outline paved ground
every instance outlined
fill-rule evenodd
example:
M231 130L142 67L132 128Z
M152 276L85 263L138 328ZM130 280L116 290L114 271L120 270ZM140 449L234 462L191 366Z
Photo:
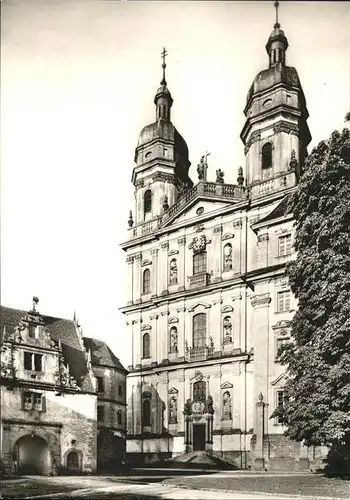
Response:
M253 473L244 471L211 473L200 471L185 471L153 470L137 469L121 476L93 476L49 477L27 476L19 479L3 480L1 488L4 499L42 498L55 500L72 498L135 500L157 500L161 499L176 500L184 499L189 500L280 500L284 499L313 500L350 499L350 481L310 474L291 474Z

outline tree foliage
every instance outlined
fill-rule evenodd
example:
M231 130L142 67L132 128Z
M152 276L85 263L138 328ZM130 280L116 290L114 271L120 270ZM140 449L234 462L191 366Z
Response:
M297 441L303 441L308 445L341 445L350 442L350 130L345 128L342 132L335 131L327 141L321 141L306 160L300 182L291 199L291 208L294 214L296 233L294 246L297 252L296 261L289 264L286 271L289 278L292 290L298 300L298 309L292 321L291 336L293 341L283 348L279 357L282 364L287 365L284 406L277 409L272 417L279 416L287 427L286 434Z

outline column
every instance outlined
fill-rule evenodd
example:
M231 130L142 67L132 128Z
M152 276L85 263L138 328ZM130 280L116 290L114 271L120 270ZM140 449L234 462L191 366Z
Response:
M168 319L169 311L164 309L160 314L158 321L159 332L158 341L159 345L160 362L166 359L168 359L169 345L168 323Z
M185 245L186 239L184 236L178 239L179 250L178 259L178 291L182 291L185 290L186 283L185 262Z
M151 294L152 292L151 298L153 298L157 296L158 286L157 281L158 283L158 249L154 249L152 250L151 251L152 258L151 281Z
M133 288L135 292L133 295L133 301L136 305L137 304L141 303L141 284L142 280L141 265L141 259L142 255L141 252L139 252L133 255L134 259L134 263L133 270L134 268L133 277Z
M185 355L185 315L186 307L184 306L176 309L179 321L176 325L178 329L178 357L184 357Z
M133 267L134 257L129 255L126 259L127 264L127 305L132 305L133 303L133 288L134 290L133 281Z

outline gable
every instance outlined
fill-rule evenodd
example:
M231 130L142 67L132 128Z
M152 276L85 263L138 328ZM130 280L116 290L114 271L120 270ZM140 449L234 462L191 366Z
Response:
M232 204L227 202L212 200L205 200L196 198L194 202L184 206L183 210L179 209L178 212L173 215L171 215L171 206L169 211L170 215L168 218L165 218L162 227L166 227L167 225L180 224L186 222L190 222L196 223L199 218L203 215L211 214L215 215L215 212L220 210L226 207L230 207Z

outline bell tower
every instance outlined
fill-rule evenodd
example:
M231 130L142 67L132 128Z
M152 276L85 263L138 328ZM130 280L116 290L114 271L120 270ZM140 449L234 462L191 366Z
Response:
M167 52L164 47L162 54L162 67L163 73L161 82L154 99L154 103L156 107L156 121L143 128L140 134L134 157L135 164L132 175L132 182L135 187L135 202L134 221L136 226L152 220L162 215L165 210L174 203L181 192L193 184L188 175L189 165L187 144L171 122L171 109L173 100L167 85L165 73L166 66L165 59Z
M252 197L260 196L293 186L298 182L301 171L307 152L307 147L311 140L311 137L307 123L308 113L305 98L298 74L295 68L286 65L286 52L288 48L288 41L278 21L278 11L279 3L275 1L276 20L272 31L266 45L266 49L269 59L269 67L260 72L255 78L249 90L245 110L246 121L240 136L245 146L247 187L250 188Z

